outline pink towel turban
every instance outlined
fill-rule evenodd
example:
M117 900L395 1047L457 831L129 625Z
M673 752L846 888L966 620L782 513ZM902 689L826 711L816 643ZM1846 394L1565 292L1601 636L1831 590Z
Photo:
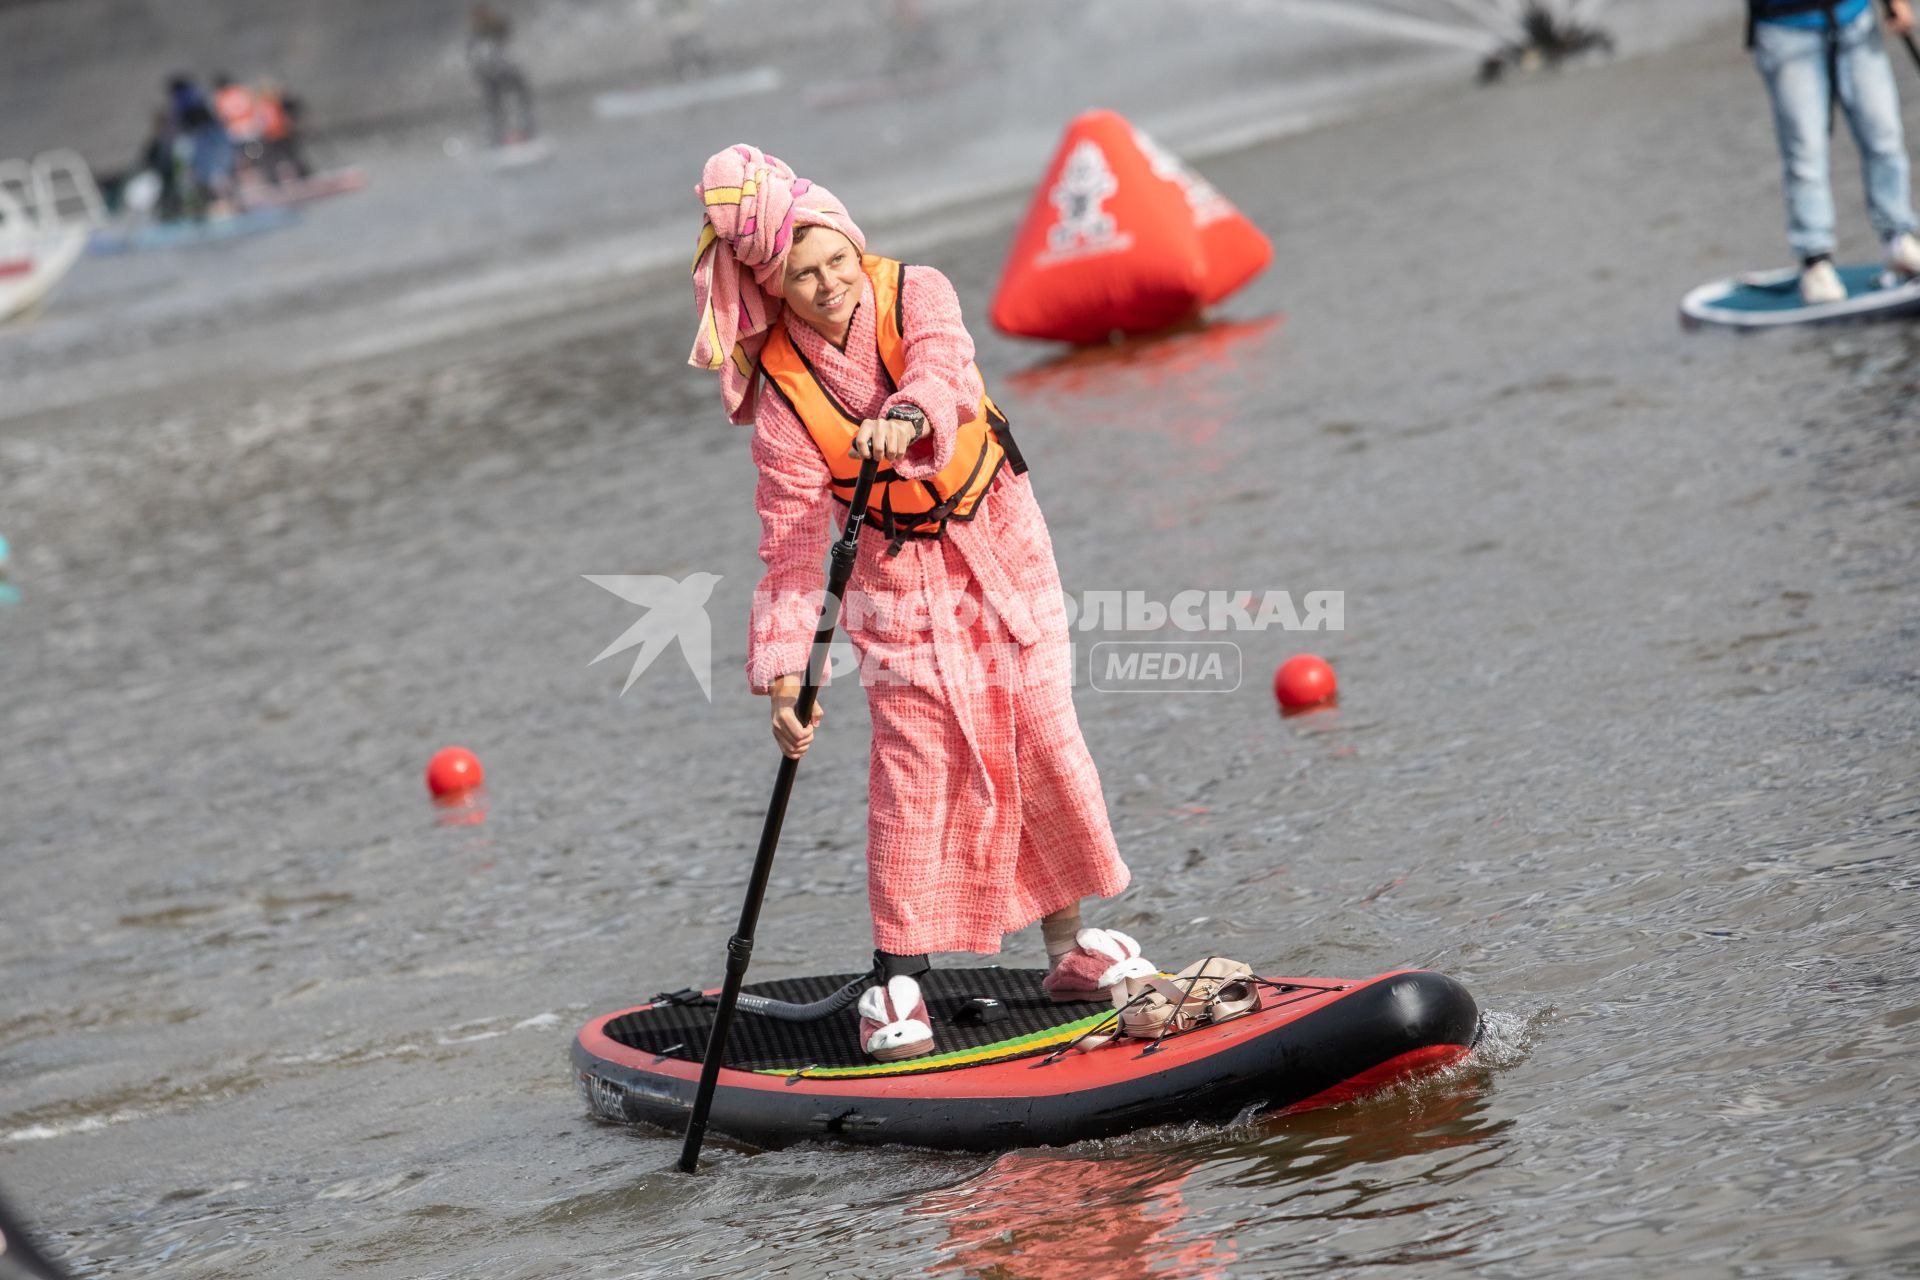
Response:
M782 305L780 286L795 226L819 224L843 233L864 255L865 239L842 203L827 190L795 175L785 163L747 144L737 144L708 159L696 191L704 200L705 214L692 271L700 325L687 363L718 373L730 422L751 423L757 395L757 357L770 327L779 321Z

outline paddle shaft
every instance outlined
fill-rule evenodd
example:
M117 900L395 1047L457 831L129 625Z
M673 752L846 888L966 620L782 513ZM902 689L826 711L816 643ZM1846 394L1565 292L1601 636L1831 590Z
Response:
M0 1280L65 1280L66 1272L39 1250L29 1238L23 1225L13 1216L4 1203L0 1201Z
M725 978L707 1044L700 1077L678 1164L681 1172L695 1172L734 1014L750 959L753 940L799 759L782 757L736 932L728 941ZM816 674L822 669L837 623L840 604L855 564L858 540L879 460L870 458L863 464L850 503L849 515L841 537L834 544L827 592L794 713L802 727L809 725L818 694Z

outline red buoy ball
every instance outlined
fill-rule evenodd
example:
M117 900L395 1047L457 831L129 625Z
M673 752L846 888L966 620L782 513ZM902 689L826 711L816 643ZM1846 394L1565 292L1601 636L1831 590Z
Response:
M1310 654L1298 654L1286 660L1277 670L1274 682L1274 695L1284 711L1301 710L1322 704L1333 698L1337 691L1337 682L1331 666L1320 657Z
M435 797L456 796L479 786L484 782L484 771L478 758L464 747L450 746L437 751L427 764L426 779L428 788Z

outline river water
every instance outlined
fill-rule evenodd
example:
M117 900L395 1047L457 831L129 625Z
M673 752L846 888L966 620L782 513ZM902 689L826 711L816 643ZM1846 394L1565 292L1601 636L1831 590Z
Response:
M1920 475L1913 408L1920 344L1898 325L1738 340L1673 325L1686 286L1779 258L1775 177L1760 95L1729 28L1667 52L1482 93L1460 86L1206 162L1205 172L1276 240L1277 262L1204 330L1070 359L990 335L983 318L1019 200L935 234L903 217L874 241L949 272L1031 463L1069 592L1344 591L1343 631L1237 633L1247 678L1233 694L1076 694L1134 887L1094 912L1169 966L1218 950L1272 972L1356 977L1418 964L1465 981L1489 1015L1482 1051L1449 1076L1326 1112L994 1156L711 1143L700 1177L672 1172L677 1140L589 1119L564 1065L571 1034L591 1015L718 973L777 760L739 672L757 560L744 435L719 425L710 384L683 368L687 307L677 271L544 321L257 380L193 384L20 416L0 428L0 470L22 604L1 610L0 1177L78 1276L643 1276L1920 1275L1915 863L1920 844ZM761 978L856 968L864 956L865 710L845 686L801 772L753 962ZM672 650L621 695L627 659L588 665L635 613L580 575L716 573L712 701ZM1322 652L1343 681L1338 709L1282 720L1266 689L1274 665L1296 650ZM449 741L473 747L489 770L485 808L434 810L419 783L426 755ZM1039 963L1034 933L1010 940L1008 963Z

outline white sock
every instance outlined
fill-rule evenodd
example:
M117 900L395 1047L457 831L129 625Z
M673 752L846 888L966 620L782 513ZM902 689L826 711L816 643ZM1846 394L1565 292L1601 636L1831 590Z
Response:
M1042 919L1043 938L1050 965L1057 965L1061 959L1072 952L1077 946L1076 936L1083 926L1078 903L1054 913Z

